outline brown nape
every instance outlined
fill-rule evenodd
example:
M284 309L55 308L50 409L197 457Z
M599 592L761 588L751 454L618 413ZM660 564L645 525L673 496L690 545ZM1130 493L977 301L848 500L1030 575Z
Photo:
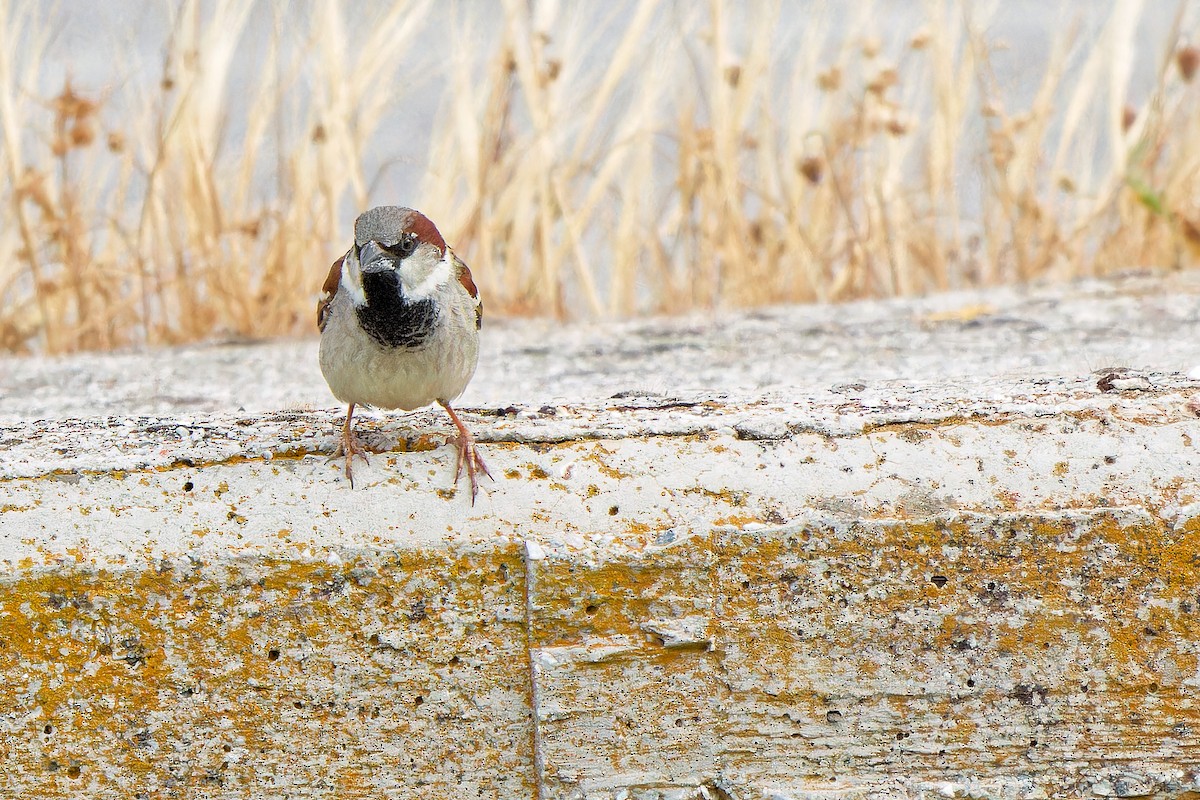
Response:
M408 230L417 236L421 242L432 244L438 248L440 254L444 255L447 247L443 238L432 221L419 212L413 211L408 222Z

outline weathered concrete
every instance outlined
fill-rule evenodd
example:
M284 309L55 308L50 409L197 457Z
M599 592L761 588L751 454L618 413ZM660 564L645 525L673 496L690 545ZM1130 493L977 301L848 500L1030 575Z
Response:
M326 458L339 419L315 371L312 343L190 348L164 353L0 361L0 632L0 796L723 798L1158 796L1200 795L1200 491L1200 413L1198 280L1179 276L1049 290L809 309L777 309L703 325L695 320L570 328L551 339L538 323L492 325L486 364L465 403L496 477L474 507L451 487L447 424L435 413L366 416L363 430L382 449L352 492Z

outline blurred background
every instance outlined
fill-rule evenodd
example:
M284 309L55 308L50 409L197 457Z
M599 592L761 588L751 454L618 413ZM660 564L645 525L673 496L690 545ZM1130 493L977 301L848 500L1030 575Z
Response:
M372 204L410 205L429 215L473 271L490 315L549 315L570 319L598 319L792 302L823 302L1096 275L1139 268L1189 269L1200 251L1200 41L1200 0L837 2L650 1L371 2L220 0L66 2L0 1L0 351L50 353L219 339L315 335L315 299L329 264L347 249L355 215Z

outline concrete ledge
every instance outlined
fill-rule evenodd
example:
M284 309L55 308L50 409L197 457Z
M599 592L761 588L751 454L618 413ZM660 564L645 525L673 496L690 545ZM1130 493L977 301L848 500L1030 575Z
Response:
M1032 374L885 379L714 392L625 390L616 396L477 404L468 414L497 478L474 508L449 486L453 466L445 422L433 413L366 418L364 430L380 449L352 492L324 457L340 416L333 410L153 410L37 413L9 390L0 429L0 758L0 797L523 797L562 798L1190 797L1200 793L1200 614L1198 461L1200 385L1166 363L1128 363L1067 378ZM295 346L211 350L236 365ZM925 332L928 317L886 306L876 317ZM23 396L37 393L34 364L17 364ZM484 375L483 398L501 394ZM88 368L68 360L51 371Z

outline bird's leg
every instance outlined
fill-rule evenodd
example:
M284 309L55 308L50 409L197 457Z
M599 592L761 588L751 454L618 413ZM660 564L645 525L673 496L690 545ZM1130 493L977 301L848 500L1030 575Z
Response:
M351 463L353 456L357 455L363 458L364 462L369 463L366 449L360 444L354 435L352 427L352 416L355 407L355 403L349 403L346 419L342 431L342 436L337 448L329 460L345 455L345 474L353 489L353 481Z
M458 431L456 439L457 449L455 477L455 484L457 484L465 463L471 489L472 504L474 504L478 488L478 472L493 478L478 450L473 436L455 412L447 402L439 400L439 404L446 410Z

